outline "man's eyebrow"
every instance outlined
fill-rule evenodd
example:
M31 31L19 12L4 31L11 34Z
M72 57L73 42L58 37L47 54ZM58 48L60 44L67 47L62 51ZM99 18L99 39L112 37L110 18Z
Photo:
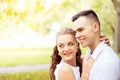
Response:
M82 30L82 27L80 27L75 30L77 31Z

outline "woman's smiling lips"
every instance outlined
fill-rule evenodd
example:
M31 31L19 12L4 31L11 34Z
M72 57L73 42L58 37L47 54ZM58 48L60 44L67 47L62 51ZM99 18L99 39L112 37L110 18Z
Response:
M63 54L66 56L72 55L71 54L71 52L68 52Z

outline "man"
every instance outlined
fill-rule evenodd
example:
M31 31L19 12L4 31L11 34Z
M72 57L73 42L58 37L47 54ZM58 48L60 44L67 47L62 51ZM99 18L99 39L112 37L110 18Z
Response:
M120 74L119 58L118 57L112 49L103 42L105 41L101 42L100 41L100 22L97 15L96 14L93 10L86 10L84 11L83 11L79 13L72 17L74 18L72 18L73 24L73 30L76 31L76 38L79 40L82 47L87 47L91 48L87 51L86 55L90 54L91 56L95 61L95 63L91 70L89 78L89 80L118 80L118 78Z

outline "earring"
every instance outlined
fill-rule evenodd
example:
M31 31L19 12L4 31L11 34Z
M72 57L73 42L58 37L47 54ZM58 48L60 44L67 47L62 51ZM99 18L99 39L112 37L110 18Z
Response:
M76 54L78 51L79 50L76 50Z
M60 53L57 54L60 56Z

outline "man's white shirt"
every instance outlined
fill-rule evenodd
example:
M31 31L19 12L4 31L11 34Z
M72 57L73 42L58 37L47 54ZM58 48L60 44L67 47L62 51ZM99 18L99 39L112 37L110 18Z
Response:
M91 70L89 78L89 80L118 80L118 79L120 75L120 60L114 51L108 46L103 42L101 42L96 48L92 54L91 56L95 61L95 63ZM90 55L91 54L91 50L89 49L86 53L86 55Z

